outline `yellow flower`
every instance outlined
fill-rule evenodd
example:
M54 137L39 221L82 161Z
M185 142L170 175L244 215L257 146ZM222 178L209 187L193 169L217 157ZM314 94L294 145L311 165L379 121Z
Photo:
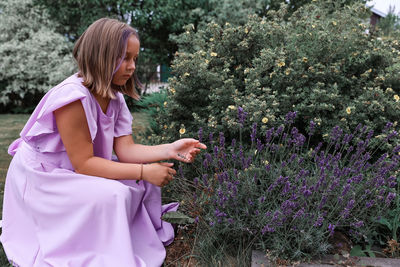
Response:
M173 94L175 94L176 90L174 88L170 88L170 92Z
M216 57L217 55L217 53L213 52L212 51L210 55L213 57Z
M369 69L367 72L371 73L372 71L372 69Z
M235 110L235 106L234 105L230 105L229 104L228 109L233 110Z
M400 99L400 98L397 94L393 96L395 97L394 98L397 103Z
M205 62L207 65L209 62L209 60L206 59Z
M190 74L186 72L185 74L184 72L184 76L187 76L185 77L190 76Z
M246 35L249 31L249 29L247 27L245 30Z
M266 124L268 122L268 118L266 117L265 116L262 120L262 123Z
M290 73L290 69L287 69L285 72L286 75L289 75Z
M315 28L315 25L313 23L312 28Z
M186 131L186 129L185 128L181 128L179 131L179 132L182 136Z
M168 103L166 102L164 102L164 107L166 107Z
M264 165L266 165L270 164L269 163L268 159L267 161L266 159L264 163L266 164Z
M351 108L349 107L346 108L346 113L349 114L351 114Z
M278 62L277 66L278 64L278 67L282 67L285 66L285 62Z
M165 130L166 129L169 127L166 125L163 126Z
M331 23L335 26L338 24L336 23L338 22L334 21Z
M303 57L302 61L303 59L303 62L308 62L308 58L307 57Z
M210 42L214 41L214 38L210 38L209 41L212 41Z

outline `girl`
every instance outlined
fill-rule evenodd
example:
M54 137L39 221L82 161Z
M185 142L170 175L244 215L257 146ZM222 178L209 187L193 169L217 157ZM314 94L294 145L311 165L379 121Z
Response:
M1 240L8 258L17 266L25 267L104 267L161 266L165 257L165 247L174 239L173 227L160 219L163 213L177 209L177 203L161 206L160 188L170 182L175 174L172 163L156 163L163 160L174 159L190 163L205 145L194 139L182 139L170 144L147 146L135 144L131 138L132 118L122 94L139 99L135 86L138 82L135 71L140 44L137 32L129 26L116 20L103 18L93 23L76 42L73 53L80 71L50 90L43 98L20 133L20 137L9 146L9 153L14 156L7 174L4 196L3 221ZM112 161L112 150L116 154L118 161Z

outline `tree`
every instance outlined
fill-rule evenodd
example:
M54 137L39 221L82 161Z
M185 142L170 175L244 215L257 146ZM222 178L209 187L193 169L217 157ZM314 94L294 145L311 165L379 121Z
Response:
M0 112L26 112L31 110L46 91L72 73L74 68L70 52L71 48L71 44L65 37L60 34L55 32L53 27L54 23L49 20L46 13L34 6L31 0L11 0L0 3L0 44Z

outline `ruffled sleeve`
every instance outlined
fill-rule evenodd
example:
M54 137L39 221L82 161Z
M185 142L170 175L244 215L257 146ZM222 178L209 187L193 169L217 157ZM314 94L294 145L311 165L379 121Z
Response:
M9 148L9 154L14 155L19 145L22 140L31 145L32 148L41 152L56 152L65 151L65 148L60 137L53 112L58 109L75 101L80 100L82 103L86 117L92 141L93 141L96 135L97 129L96 121L97 115L95 106L88 90L82 85L77 77L72 76L61 84L51 89L42 99L27 122L20 134L21 138L16 140Z
M128 108L124 98L122 94L121 93L117 93L118 100L119 104L119 109L117 117L115 122L114 133L114 137L117 137L127 135L131 135L132 133L132 120L133 118Z

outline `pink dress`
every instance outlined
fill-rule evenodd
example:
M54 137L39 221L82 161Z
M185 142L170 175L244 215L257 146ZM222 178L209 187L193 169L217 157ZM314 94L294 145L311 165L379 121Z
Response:
M81 79L75 74L50 90L42 99L26 124L18 139L9 146L9 153L14 156L10 165L6 180L4 196L2 234L0 238L8 258L14 265L24 267L108 267L161 266L165 258L165 245L171 243L174 237L173 227L160 219L162 213L177 209L177 202L161 206L160 188L143 181L137 184L135 180L114 180L75 173L67 155L56 126L53 111L73 101L80 100L84 108L93 144L95 156L111 160L114 137L132 134L132 117L121 94L117 93L117 98L110 101L106 114L104 114L95 98L81 83Z

